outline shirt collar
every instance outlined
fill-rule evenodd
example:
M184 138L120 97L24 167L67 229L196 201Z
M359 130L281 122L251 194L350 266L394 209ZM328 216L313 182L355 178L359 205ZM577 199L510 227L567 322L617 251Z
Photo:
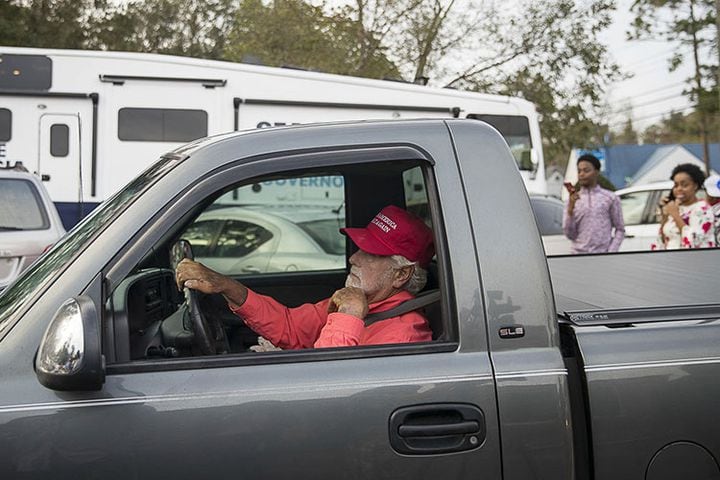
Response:
M582 188L588 191L593 191L593 192L598 190L602 188L598 182L594 187L591 188L585 187Z

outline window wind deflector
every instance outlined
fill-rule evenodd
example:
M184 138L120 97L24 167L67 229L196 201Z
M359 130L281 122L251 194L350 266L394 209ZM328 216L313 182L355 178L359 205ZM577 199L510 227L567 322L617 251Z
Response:
M720 302L711 304L701 304L677 306L667 306L636 308L610 309L579 311L563 311L564 316L573 323L582 326L615 325L675 321L702 320L720 320Z

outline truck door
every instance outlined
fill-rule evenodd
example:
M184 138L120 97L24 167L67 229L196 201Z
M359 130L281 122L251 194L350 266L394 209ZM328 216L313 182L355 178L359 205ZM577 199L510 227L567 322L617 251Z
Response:
M56 299L70 297L82 290L106 308L102 316L106 379L99 392L55 392L39 385L31 366L40 334L29 340L16 333L28 330L14 327L0 343L0 361L14 377L0 376L15 392L0 393L0 450L12 452L0 457L0 478L46 478L52 471L56 476L91 475L106 478L194 478L431 479L502 479L496 391L482 315L478 308L479 276L468 240L472 228L462 209L462 189L457 188L457 168L445 126L413 124L402 130L381 126L362 137L357 130L329 127L319 133L343 146L359 144L357 148L256 158L253 149L282 144L291 152L305 152L319 140L300 129L270 131L234 137L224 150L205 149L181 162L161 163L138 182L166 173L143 194L130 193L140 182L103 206L101 214L133 195L127 209L78 255L86 274L65 282L81 263L71 264L57 283L64 287L47 291ZM322 177L343 175L346 209L354 215L337 217L343 202L326 205L280 204L291 195L279 196L274 208L262 206L266 221L282 216L296 225L279 233L278 243L294 261L303 255L295 241L285 242L293 230L308 227L307 220L332 220L332 235L343 225L367 225L381 206L395 201L431 218L437 245L437 262L428 264L430 286L442 298L425 312L434 336L422 342L275 351L247 350L257 336L223 306L222 315L229 314L227 354L199 356L185 340L183 310L175 310L173 273L164 254L145 256L147 251L164 252L187 231L202 212L236 214L241 207L220 207L223 194L236 189L259 193L270 181L314 185L329 193ZM228 272L261 293L273 296L287 304L321 300L343 285L348 271L314 261L311 268L260 273ZM223 244L240 251L269 244L275 240L258 228L225 230ZM57 304L52 298L50 306L23 317L23 326L49 322ZM429 159L418 149L395 147L401 139L413 143L426 142ZM427 205L418 200L415 179L426 179ZM370 138L388 148L365 148ZM118 247L127 244L132 250L118 256ZM236 163L239 152L252 160ZM207 241L194 244L200 254ZM22 434L42 430L43 435Z

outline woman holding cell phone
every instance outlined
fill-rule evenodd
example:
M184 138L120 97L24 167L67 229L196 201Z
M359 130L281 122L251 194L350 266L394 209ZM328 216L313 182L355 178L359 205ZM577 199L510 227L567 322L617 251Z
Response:
M713 227L714 223L712 211L708 203L704 200L698 198L697 193L703 184L705 176L701 169L693 164L686 163L677 165L670 176L674 183L671 193L661 201L660 206L662 214L659 234L656 242L650 247L654 250L661 249L674 249L711 248L716 246Z

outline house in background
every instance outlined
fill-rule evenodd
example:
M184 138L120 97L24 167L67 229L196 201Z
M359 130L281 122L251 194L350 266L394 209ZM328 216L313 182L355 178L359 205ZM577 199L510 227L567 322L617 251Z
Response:
M602 147L594 150L572 149L564 179L573 183L577 182L577 158L585 153L593 153L601 159L602 172L618 189L630 186L669 180L672 169L678 164L687 163L694 163L704 170L704 164L702 158L703 144L685 144L663 145L619 145ZM710 144L710 155L711 173L717 173L720 169L720 144Z

